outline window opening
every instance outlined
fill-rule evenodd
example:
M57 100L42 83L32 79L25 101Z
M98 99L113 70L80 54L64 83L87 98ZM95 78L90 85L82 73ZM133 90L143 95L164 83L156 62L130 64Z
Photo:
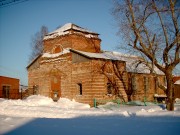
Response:
M10 86L3 86L3 97L5 98L9 98Z
M111 83L107 83L107 93L109 94L113 94L113 93L112 90L113 92L113 87Z
M80 83L77 84L78 86L79 95L82 95L82 84Z

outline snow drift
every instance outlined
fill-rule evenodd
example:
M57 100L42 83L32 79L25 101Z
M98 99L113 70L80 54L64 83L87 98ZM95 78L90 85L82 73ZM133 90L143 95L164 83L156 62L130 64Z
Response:
M98 108L90 108L90 106L86 104L79 103L65 98L60 98L59 102L55 102L50 98L38 95L33 95L24 100L12 100L0 99L0 120L0 134L6 135L23 134L29 135L36 134L41 134L45 135L54 134L71 134L102 135L100 134L107 135L114 134L112 135L127 134L138 135L143 133L147 135L157 135L161 134L166 135L179 135L180 113L180 106L176 103L175 111L171 112L166 110L164 106L158 105L148 104L148 106L131 106L134 104L140 105L143 103L137 102L129 103L132 105L118 105L114 103L108 103L104 105L98 106Z

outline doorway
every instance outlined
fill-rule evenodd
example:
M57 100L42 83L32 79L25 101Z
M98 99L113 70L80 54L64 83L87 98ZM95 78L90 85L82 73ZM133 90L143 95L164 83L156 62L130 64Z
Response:
M51 79L51 97L54 101L58 101L58 100L61 96L61 84L60 86L61 82L61 78L58 76L52 76Z

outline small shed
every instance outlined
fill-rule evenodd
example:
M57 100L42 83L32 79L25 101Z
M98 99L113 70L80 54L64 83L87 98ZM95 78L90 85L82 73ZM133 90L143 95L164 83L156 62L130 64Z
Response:
M0 76L0 98L14 99L18 99L19 97L19 79L15 78L8 77L2 76Z

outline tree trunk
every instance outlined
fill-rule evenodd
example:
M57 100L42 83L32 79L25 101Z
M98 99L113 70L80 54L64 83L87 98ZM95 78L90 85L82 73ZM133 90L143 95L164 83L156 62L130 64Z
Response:
M173 111L174 109L174 99L175 101L174 96L174 88L172 73L169 71L167 71L166 74L167 89L166 92L167 98L166 105L166 109L170 111Z

